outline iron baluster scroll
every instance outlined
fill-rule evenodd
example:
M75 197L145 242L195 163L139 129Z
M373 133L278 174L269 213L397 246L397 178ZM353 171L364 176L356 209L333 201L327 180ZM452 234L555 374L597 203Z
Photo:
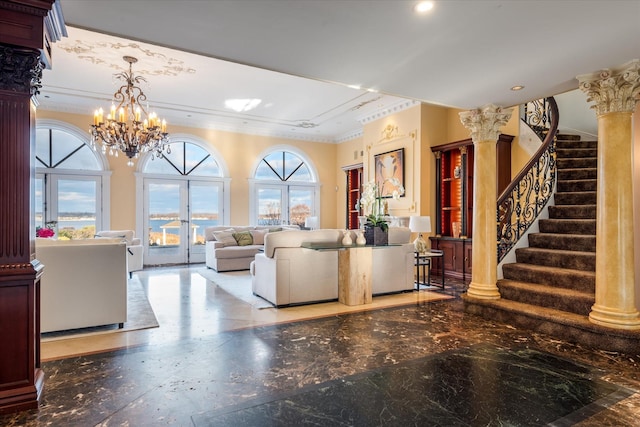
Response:
M552 116L552 110L550 103L553 98L547 98L536 100L523 104L520 116L521 120L531 128L538 136L540 140L544 141L551 128Z
M548 202L554 190L556 175L556 163L555 140L558 123L558 111L556 101L552 98L548 98L543 101L529 103L529 116L535 119L534 125L544 137L542 145L523 169L499 197L497 207L497 250L498 262L500 262L530 227ZM531 106L535 106L545 111L531 111ZM543 129L542 123L546 123L549 127Z

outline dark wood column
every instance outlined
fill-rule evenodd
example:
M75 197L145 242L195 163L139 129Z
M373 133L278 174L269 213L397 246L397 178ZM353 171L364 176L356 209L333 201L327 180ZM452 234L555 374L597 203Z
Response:
M31 213L34 202L33 182L34 168L33 164L35 105L32 98L37 94L44 65L45 35L44 26L46 17L52 6L53 0L0 1L0 347L0 413L36 408L44 385L44 374L40 368L40 352L39 283L43 268L34 258L34 221Z

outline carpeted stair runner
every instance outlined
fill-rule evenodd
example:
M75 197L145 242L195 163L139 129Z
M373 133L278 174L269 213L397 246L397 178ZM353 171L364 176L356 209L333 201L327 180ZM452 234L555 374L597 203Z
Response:
M539 233L529 234L529 247L516 249L516 263L503 265L503 278L497 283L501 296L500 300L481 300L465 297L465 310L508 323L512 323L591 347L637 354L640 349L640 332L616 330L595 325L587 319L595 300L596 225L597 141L582 141L577 137L569 135L559 135L556 143L557 163L557 189L554 197L555 205L549 207L549 219L539 220Z

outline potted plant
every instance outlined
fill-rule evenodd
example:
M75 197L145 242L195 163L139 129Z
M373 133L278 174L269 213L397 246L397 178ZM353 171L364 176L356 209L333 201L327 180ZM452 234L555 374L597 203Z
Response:
M404 193L404 188L397 178L386 178L380 185L373 180L364 185L363 190L363 195L359 202L360 206L364 209L369 209L369 215L366 216L365 229L366 245L386 245L388 242L388 224L386 208L387 202L382 200L388 196L382 196L382 188L388 183L392 185L394 189L391 193L391 197L397 201Z

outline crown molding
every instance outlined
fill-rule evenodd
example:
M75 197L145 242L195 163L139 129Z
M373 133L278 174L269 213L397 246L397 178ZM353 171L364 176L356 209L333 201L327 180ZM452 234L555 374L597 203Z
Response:
M415 100L404 99L395 104L381 109L371 114L364 116L358 117L357 120L363 125L385 117L389 115L397 113L420 104L420 102Z

